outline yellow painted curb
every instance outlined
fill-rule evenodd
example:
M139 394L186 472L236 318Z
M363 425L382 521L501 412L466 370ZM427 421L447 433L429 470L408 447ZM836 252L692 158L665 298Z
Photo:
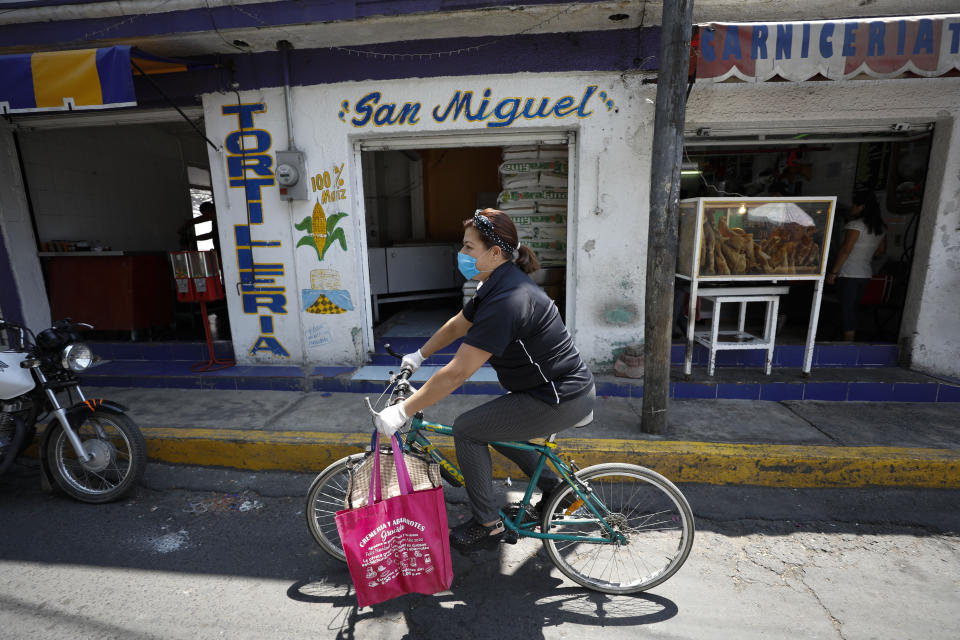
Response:
M629 462L656 470L675 482L688 482L801 488L887 486L941 488L960 488L960 450L918 448L773 445L565 438L558 440L560 454L571 458L582 468L604 462ZM168 463L228 467L243 469L318 472L335 460L364 450L369 442L369 434L178 428L143 428L149 459ZM499 455L494 455L494 476L522 477L520 470ZM450 458L454 457L451 437L436 437L433 441Z

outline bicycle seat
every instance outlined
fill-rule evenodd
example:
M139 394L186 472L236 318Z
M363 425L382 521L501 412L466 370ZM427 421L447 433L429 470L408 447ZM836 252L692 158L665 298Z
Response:
M594 413L592 410L585 418L573 425L574 428L578 428L586 426L592 423L594 419ZM557 434L553 433L548 437L541 439L547 442L554 442ZM539 439L533 439L528 442L536 444Z

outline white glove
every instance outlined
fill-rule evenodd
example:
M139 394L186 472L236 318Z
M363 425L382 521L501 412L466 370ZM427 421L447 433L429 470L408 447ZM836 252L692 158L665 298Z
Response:
M409 419L403 409L402 403L398 403L388 407L375 415L375 423L376 427L380 433L388 437L392 437L395 432Z
M425 359L419 349L415 352L404 356L401 362L401 367L408 367L413 372L417 371Z

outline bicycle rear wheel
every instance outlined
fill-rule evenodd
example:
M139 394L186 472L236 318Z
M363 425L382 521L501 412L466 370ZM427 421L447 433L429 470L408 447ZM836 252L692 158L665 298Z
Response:
M346 559L335 521L336 512L345 508L346 497L349 479L349 469L361 461L366 454L358 453L341 459L333 463L321 472L313 482L308 492L305 512L309 530L313 537L323 550L336 559L346 563Z
M677 487L660 474L636 465L609 463L590 467L575 474L580 482L589 487L588 499L611 527L624 538L625 542L618 543L612 540L603 525L577 496L566 482L552 494L543 515L542 530L554 534L609 538L609 542L543 539L543 544L551 560L562 573L579 584L592 590L614 594L625 594L647 590L667 580L682 566L692 547L694 532L693 514L687 501Z

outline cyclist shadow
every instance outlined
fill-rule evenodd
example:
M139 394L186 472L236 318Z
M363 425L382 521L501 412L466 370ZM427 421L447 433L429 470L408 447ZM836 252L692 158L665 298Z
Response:
M604 627L646 625L667 621L678 614L678 606L668 598L650 593L613 595L590 591L578 586L572 586L551 574L552 564L541 550L516 563L503 564L507 557L490 554L466 556L453 552L454 579L450 590L429 596L410 594L369 607L358 608L349 572L343 564L325 573L324 577L303 579L290 586L287 596L299 602L325 604L337 610L327 624L328 630L337 632L336 638L350 639L366 635L358 627L369 621L390 619L398 624L406 623L409 630L405 638L436 636L474 638L477 630L487 624L501 629L506 622L514 632L525 638L544 638L542 630L547 627L568 624Z

